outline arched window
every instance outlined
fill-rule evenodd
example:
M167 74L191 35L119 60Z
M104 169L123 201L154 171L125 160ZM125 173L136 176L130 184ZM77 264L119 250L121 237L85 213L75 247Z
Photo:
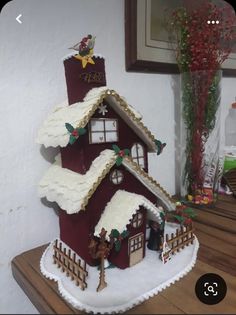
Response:
M141 226L143 220L143 216L141 212L137 212L133 217L132 222L132 226L135 228L137 228Z
M132 147L131 151L131 155L133 159L140 167L145 168L144 150L143 146L139 143L135 143Z
M122 171L120 170L115 169L111 174L110 176L110 180L111 180L113 184L117 185L121 183L123 180L124 176Z

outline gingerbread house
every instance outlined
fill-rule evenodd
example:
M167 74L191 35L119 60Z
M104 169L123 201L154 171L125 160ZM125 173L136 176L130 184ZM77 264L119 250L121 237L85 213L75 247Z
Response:
M39 185L40 196L58 204L60 208L59 218L60 228L60 239L65 243L90 265L95 265L99 262L91 256L89 250L89 244L92 238L98 237L103 228L107 231L107 238L114 229L121 234L126 230L128 236L122 240L119 251L112 249L108 260L122 270L141 261L145 255L146 247L146 229L149 221L163 222L160 213L164 209L175 209L175 203L168 194L148 173L148 152L155 152L157 149L154 136L143 124L141 115L132 107L115 91L106 86L104 59L100 57L93 57L94 64L89 64L84 68L79 60L71 56L64 60L68 94L68 102L56 107L54 111L48 116L38 133L37 142L47 147L60 147L60 153L56 158L55 162L44 175Z

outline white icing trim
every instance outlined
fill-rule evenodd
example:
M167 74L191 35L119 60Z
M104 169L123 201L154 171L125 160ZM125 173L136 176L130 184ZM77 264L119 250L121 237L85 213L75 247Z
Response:
M83 175L61 167L61 158L60 153L56 158L56 162L50 167L41 180L39 184L39 193L40 197L46 197L50 202L56 201L61 208L65 210L69 214L77 213L81 210L84 203L88 195L93 188L100 184L98 181L99 177L101 177L107 165L113 166L116 160L116 156L113 150L105 149L107 150L102 151L98 157L93 161L88 171Z
M151 202L143 196L138 194L128 192L124 190L118 190L113 196L106 206L101 216L99 221L96 225L94 235L98 237L103 227L107 232L106 236L108 240L112 229L117 229L121 233L127 229L127 225L132 218L133 214L139 209L139 206L144 206L148 210L152 212L159 223L162 221L160 215L161 210L160 210Z
M61 158L60 154L56 157L56 161L47 171L39 183L39 197L45 197L52 202L57 202L57 204L69 214L77 213L82 209L81 207L88 195L89 191L95 187L94 193L95 192L98 179L103 173L107 165L113 166L116 160L116 156L113 150L106 149L100 153L100 154L92 163L89 170L83 175L61 167ZM175 210L175 205L168 197L161 186L154 185L150 180L151 176L146 177L138 173L129 159L124 158L122 163L128 171L136 177L144 186L161 200L169 210ZM135 164L138 169L140 167L136 164ZM107 173L111 170L107 169Z
M136 298L133 299L127 303L118 306L102 308L103 307L92 307L88 305L82 303L68 292L64 287L60 278L54 274L47 271L44 265L44 259L48 251L52 245L54 241L50 244L44 252L40 261L40 269L42 273L45 277L58 283L58 289L63 298L67 301L74 307L84 312L97 314L99 313L104 314L119 313L127 311L135 306L156 295L185 276L189 272L190 272L196 263L197 258L197 254L199 247L199 243L195 235L195 245L191 261L189 263L184 269L173 277L173 278L166 281L157 287ZM181 252L177 254L181 256Z
M74 49L73 52L69 53L63 57L62 56L62 61L64 61L71 58L72 57L78 54ZM93 57L99 58L101 59L105 59L105 57L103 55L99 54L93 54L92 58Z
M82 102L78 102L68 106L64 106L65 104L57 106L55 110L50 114L48 116L39 130L36 140L37 143L42 144L46 147L52 146L53 147L59 146L64 148L68 144L70 135L65 127L65 123L69 123L74 126L79 126L84 127L87 125L89 117L98 106L98 102L106 90L109 90L107 86L103 86L98 88L94 88L89 91ZM150 151L154 152L156 148L151 136L142 125L139 124L142 117L132 106L126 103L127 106L134 116L129 115L115 98L111 94L104 96L111 106L117 113L134 131L147 145Z
M167 196L162 187L158 187L150 182L150 180L142 175L142 174L137 172L134 167L132 163L130 163L129 159L124 158L122 163L129 171L132 174L148 189L159 198L160 198L162 202L166 205L167 209L172 210L176 209L175 208L175 205ZM151 177L150 174L149 177Z

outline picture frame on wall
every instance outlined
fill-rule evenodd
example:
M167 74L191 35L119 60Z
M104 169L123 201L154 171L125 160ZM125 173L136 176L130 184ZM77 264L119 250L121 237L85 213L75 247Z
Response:
M182 4L183 4L183 0L125 0L125 47L126 71L141 72L175 74L179 73L179 70L175 60L174 51L168 38L168 33L164 26L166 16L166 12L170 12ZM229 58L222 64L223 75L228 76L236 76L236 51L229 56Z

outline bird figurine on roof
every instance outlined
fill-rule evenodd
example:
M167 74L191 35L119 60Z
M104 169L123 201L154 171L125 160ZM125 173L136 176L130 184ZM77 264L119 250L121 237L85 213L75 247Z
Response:
M96 37L90 34L85 37L83 37L81 41L68 49L73 49L79 52L78 53L78 54L74 56L76 59L81 60L82 64L82 67L85 68L87 64L87 63L94 64L95 64L94 60L92 58L93 54L93 50L95 43L95 39Z

